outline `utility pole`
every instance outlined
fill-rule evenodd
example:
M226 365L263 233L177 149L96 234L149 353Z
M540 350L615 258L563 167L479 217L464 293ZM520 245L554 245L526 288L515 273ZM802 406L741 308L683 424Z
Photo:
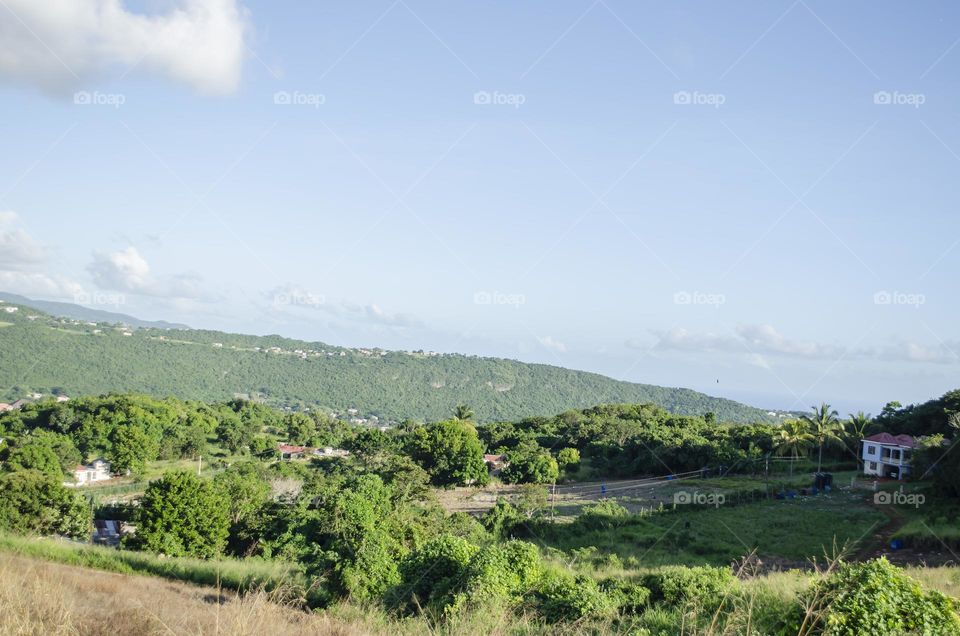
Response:
M199 456L198 467L198 475L201 475L202 469L202 456L203 455Z

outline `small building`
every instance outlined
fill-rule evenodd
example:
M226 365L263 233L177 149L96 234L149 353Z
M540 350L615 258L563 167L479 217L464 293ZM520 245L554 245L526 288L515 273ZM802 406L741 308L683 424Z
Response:
M98 458L88 465L79 465L75 468L73 473L75 485L80 486L87 484L111 479L111 465L103 459Z
M915 443L911 436L903 434L898 435L883 432L862 439L862 459L864 463L863 474L868 475L901 479L910 474L910 462Z
M484 460L491 474L496 475L507 465L506 456L502 454L484 454Z
M278 452L279 450L281 460L293 460L302 458L308 450L306 446L299 446L280 443L282 444L278 444Z
M0 402L0 412L4 412L8 411L13 410L13 408L11 404L5 403Z

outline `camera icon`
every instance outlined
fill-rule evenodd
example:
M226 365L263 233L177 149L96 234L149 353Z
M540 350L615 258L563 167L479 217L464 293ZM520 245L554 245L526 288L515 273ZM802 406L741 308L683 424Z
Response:
M689 505L692 501L692 496L690 492L684 491L679 491L674 493L673 500L675 505Z
M475 293L473 298L474 304L481 305L488 305L492 304L492 293L485 291L479 291Z
M893 503L893 498L890 493L881 491L874 494L874 503L878 505L889 505Z
M883 105L887 105L892 103L892 96L890 92L886 91L879 91L873 94L873 98L874 104Z
M275 92L273 98L274 104L281 105L288 105L292 103L292 99L290 93L286 91L279 91Z
M890 305L892 302L892 294L888 291L882 290L875 293L873 297L874 303L877 305Z
M480 105L488 105L492 103L492 98L491 94L487 91L479 91L474 93L473 100L475 104Z
M88 105L92 103L92 97L90 92L86 91L79 91L74 94L74 103L80 105Z
M690 91L679 91L673 94L673 99L674 103L680 105L688 105L692 103L692 97Z
M673 300L675 304L682 305L688 305L692 303L692 295L688 292L684 291L680 291L673 294Z

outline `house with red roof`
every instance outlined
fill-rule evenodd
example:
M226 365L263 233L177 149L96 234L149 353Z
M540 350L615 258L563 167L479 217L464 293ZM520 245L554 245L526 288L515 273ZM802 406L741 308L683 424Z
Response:
M862 459L864 463L864 474L901 479L910 474L910 462L913 450L916 444L912 437L904 434L895 435L885 432L866 437L862 441Z

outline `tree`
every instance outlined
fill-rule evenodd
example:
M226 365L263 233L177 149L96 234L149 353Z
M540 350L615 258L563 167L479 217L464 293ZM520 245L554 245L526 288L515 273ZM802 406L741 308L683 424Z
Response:
M294 444L310 444L316 436L317 429L314 421L308 416L302 413L289 413L285 419L285 424L288 440Z
M809 425L811 434L818 447L818 466L817 471L821 473L822 463L822 453L824 444L833 441L841 441L838 433L840 426L837 411L831 409L830 405L821 402L820 407L812 407L813 415L805 415L800 418Z
M488 472L483 456L483 448L478 437L476 429L469 423L459 420L448 420L415 429L410 435L409 448L411 457L431 475L431 481L436 485L442 486L475 484L485 484L488 480Z
M172 556L192 556L208 558L222 554L228 536L229 524L229 505L224 495L209 482L191 473L179 471L165 474L161 479L151 482L145 492L136 516L137 532L133 540L147 550Z
M558 463L547 450L542 448L533 441L522 443L507 454L507 465L501 472L501 478L507 483L528 483L541 484L554 483L559 475Z
M793 476L793 464L796 460L801 452L805 452L812 442L814 438L806 421L802 420L789 420L784 422L777 435L777 443L776 448L777 452L782 452L790 453L795 461L790 463L790 475Z
M5 465L6 470L10 471L29 470L36 470L56 480L62 480L64 472L55 452L48 446L28 440L10 450Z
M251 516L269 499L270 491L270 486L264 478L262 465L249 460L245 460L234 464L214 477L214 485L224 496L228 504L228 513L230 524L237 525Z
M578 467L581 461L579 450L575 448L569 447L560 450L557 455L557 461L560 469L572 471Z
M516 507L519 513L526 517L527 519L531 519L546 508L548 504L549 496L548 489L544 486L531 483L527 483L522 485L518 488L517 495L517 502Z
M468 406L464 404L458 404L454 410L454 419L461 421L473 421L475 416L474 411Z
M21 470L0 475L0 530L18 533L60 534L88 540L92 518L90 507L81 495L62 485L61 477L55 478L36 470Z
M129 425L116 428L111 435L112 448L108 455L111 465L111 470L116 473L124 473L128 471L134 474L141 474L146 466L146 462L156 458L157 450L154 442L140 427Z

